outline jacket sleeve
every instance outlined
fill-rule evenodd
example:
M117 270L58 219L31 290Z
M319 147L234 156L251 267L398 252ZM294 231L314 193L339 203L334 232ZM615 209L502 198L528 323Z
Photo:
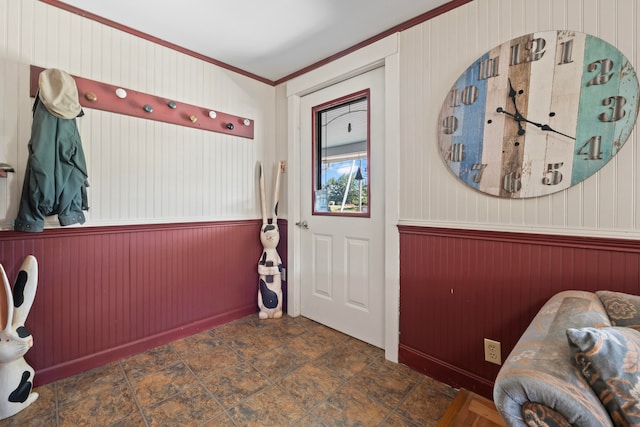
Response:
M54 172L55 166L55 140L57 129L57 121L38 100L37 95L34 107L34 115L31 138L29 142L29 155L27 163L18 215L14 223L14 230L19 231L35 232L43 230L44 222L44 216L49 215L53 207L55 196Z
M56 194L55 183L55 171L56 141L58 130L58 119L47 111L42 103L37 103L34 114L31 137L29 144L29 156L28 161L31 167L31 175L30 184L32 206L46 216L52 214L54 207Z

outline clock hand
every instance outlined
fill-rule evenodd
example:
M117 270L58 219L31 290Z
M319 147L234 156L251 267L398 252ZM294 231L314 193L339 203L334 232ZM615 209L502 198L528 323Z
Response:
M517 119L517 117L522 117L519 112L516 101L517 92L516 91L513 87L510 79L508 79L509 87L509 96L511 99L514 106L515 114L515 118ZM526 133L522 125L520 120L517 120L516 119L518 126L518 135L522 136Z
M501 107L496 108L496 112L505 114L506 115L511 117L517 122L520 124L523 121L528 121L518 112L515 113L515 114L508 112Z
M570 136L566 134L553 129L547 124L541 124L530 120L521 115L517 110L515 114L510 113L506 111L501 107L498 107L496 110L497 112L502 113L511 117L519 124L523 121L531 124L541 129L541 130L553 132L574 140L577 138Z
M535 125L539 127L543 130L553 132L561 135L571 139L576 140L576 138L563 133L553 129L548 125L546 124L541 125L531 122L530 121L525 119L525 121L526 121Z
M513 87L511 82L510 79L508 79L509 87L510 88L509 93L509 97L512 99L516 112L518 111L516 103L516 99L517 93Z

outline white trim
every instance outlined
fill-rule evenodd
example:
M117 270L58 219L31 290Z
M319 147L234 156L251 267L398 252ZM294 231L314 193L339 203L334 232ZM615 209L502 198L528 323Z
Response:
M294 224L300 219L300 187L301 167L299 163L300 155L300 97L384 65L385 80L385 225L385 356L387 360L398 362L399 330L399 239L397 228L399 216L399 142L400 138L399 125L399 77L398 34L393 34L355 52L308 73L286 82L288 132L287 146L289 170L291 174L287 184L288 204L288 235L289 239L288 252L288 315L297 316L301 314L300 269L300 261L297 256L301 249L301 229Z
M287 144L287 152L290 177L287 181L288 209L288 246L287 261L288 265L287 284L287 314L295 317L301 314L300 260L298 256L301 244L301 229L294 224L301 219L300 188L301 169L300 164L300 110L301 96L293 95L287 98L288 129Z
M334 84L378 67L384 63L385 57L398 53L398 35L394 34L360 49L348 55L286 82L287 87L286 92L286 97L295 96L300 97L326 87L330 86Z
M387 56L385 63L385 220L385 358L391 361L398 363L399 331L400 287L400 255L399 234L397 228L399 217L399 158L400 124L399 109L400 102L399 87L400 72L399 67L399 54Z

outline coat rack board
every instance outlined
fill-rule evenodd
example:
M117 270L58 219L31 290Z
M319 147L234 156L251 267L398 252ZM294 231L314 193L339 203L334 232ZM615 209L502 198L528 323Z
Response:
M73 76L78 89L80 105L84 108L95 109L194 128L252 139L254 138L254 120L180 102L80 77ZM30 65L30 96L35 97L38 90L38 77L45 68Z

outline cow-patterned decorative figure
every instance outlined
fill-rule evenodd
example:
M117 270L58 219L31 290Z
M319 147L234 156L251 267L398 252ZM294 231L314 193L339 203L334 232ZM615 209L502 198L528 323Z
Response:
M279 190L280 168L278 168L274 196L274 208L272 220L270 224L267 216L264 180L262 166L260 163L259 167L261 200L263 221L260 233L260 239L263 246L263 251L258 264L259 281L258 296L259 318L262 319L282 317L282 295L281 284L282 262L276 249L280 238L277 222L277 218L279 195Z
M24 409L38 399L38 393L32 392L34 373L34 369L25 361L24 356L33 344L33 338L24 325L28 314L34 300L37 286L38 274L38 267L36 258L30 255L26 257L20 269L12 292L4 268L0 264L0 271L3 283L3 289L0 296L0 419L4 419L12 416Z

